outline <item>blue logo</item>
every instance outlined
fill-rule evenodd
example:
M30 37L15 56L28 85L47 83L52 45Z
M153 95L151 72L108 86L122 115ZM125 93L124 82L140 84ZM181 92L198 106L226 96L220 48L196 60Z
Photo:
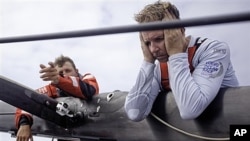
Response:
M222 70L222 64L220 62L216 62L208 61L210 62L206 62L204 67L202 71L202 74L205 75L209 76L210 77L214 77L219 76L222 72L223 68Z

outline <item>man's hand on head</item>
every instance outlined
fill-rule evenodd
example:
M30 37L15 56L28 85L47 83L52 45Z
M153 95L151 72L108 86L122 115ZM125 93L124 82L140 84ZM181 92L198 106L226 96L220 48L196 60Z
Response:
M141 44L141 48L143 53L144 59L146 62L154 63L155 61L155 59L149 49L145 43L143 39L142 33L139 33L140 42Z
M166 29L164 30L165 46L167 51L169 55L170 56L177 53L182 53L186 51L187 43L185 37L184 30L183 32L182 28L176 28L174 29ZM165 16L163 20L164 21L169 21L176 20L176 19L172 14L167 11L166 12Z

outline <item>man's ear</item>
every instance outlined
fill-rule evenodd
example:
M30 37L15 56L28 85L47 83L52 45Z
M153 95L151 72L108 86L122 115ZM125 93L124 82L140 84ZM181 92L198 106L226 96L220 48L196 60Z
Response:
M76 73L79 73L78 69L76 69Z

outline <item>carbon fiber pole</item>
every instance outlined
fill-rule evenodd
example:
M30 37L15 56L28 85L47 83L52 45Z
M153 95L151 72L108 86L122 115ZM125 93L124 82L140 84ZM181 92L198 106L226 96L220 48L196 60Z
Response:
M78 37L93 36L97 35L114 34L121 33L134 32L152 30L167 29L183 27L199 26L206 25L218 24L227 23L237 22L250 21L250 10L249 12L234 14L227 15L213 16L201 18L185 19L172 21L164 22L156 22L141 24L133 25L121 26L106 28L93 29L85 30L73 31L54 33L32 35L30 35L11 37L6 37L0 38L0 43L24 42L28 41L47 40L53 39L72 38Z

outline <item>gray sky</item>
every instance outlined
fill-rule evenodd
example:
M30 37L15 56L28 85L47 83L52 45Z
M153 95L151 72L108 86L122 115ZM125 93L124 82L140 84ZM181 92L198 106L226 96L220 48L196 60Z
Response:
M0 74L34 89L35 89L47 84L39 79L39 64L45 64L61 54L72 57L81 73L85 73L89 72L96 76L100 86L100 92L107 92L119 89L128 91L134 83L140 66L143 59L138 38L138 33L127 33L125 34L120 34L100 36L53 40L5 44L0 44ZM0 0L0 37L26 35L67 31L90 29L115 26L136 24L133 19L133 15L139 11L146 4L156 2L153 0ZM231 56L232 62L241 85L250 85L250 77L248 73L250 70L248 59L250 50L250 22L239 23L215 25L186 28L186 34L211 38L220 40L228 43L231 50ZM212 16L213 15L228 14L249 11L250 0L171 0L179 9L183 19L188 18ZM10 138L10 134L4 134L0 133L0 141L10 140L14 141L14 138ZM42 140L42 138L35 137L36 141ZM45 138L44 141L52 139Z

